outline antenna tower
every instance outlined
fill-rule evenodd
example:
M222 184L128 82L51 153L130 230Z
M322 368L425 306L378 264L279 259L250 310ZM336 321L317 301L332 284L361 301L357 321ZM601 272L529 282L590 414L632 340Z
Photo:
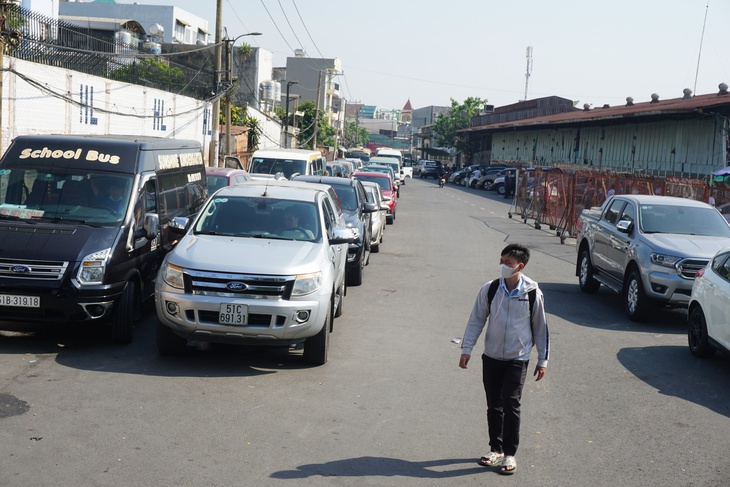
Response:
M532 46L528 46L526 49L526 57L527 61L525 79L526 77L525 86L525 90L523 102L527 100L528 86L529 82L529 78L531 74L533 65L533 58L532 54L533 50Z

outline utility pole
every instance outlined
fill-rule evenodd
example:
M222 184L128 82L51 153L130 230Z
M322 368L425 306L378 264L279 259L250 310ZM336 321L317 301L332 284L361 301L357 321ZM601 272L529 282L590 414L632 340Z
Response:
M218 167L220 132L220 98L219 94L221 82L221 56L222 20L223 0L216 0L216 17L215 38L214 61L214 80L215 100L212 106L212 119L211 126L212 134L209 149L209 166Z
M314 127L312 147L313 150L316 150L317 144L318 123L319 111L320 98L322 82L322 69L319 72L319 77L317 93L317 102L315 112Z
M225 87L226 91L225 102L226 131L225 136L225 154L229 156L232 152L231 141L231 135L230 131L232 123L231 118L231 92L233 88L232 65L232 52L235 42L240 38L246 36L257 36L262 34L259 32L244 33L231 40L227 38L223 41L225 45L226 71Z
M4 52L7 44L15 49L20 45L21 39L20 32L16 30L10 31L9 27L7 24L8 8L17 4L17 2L10 0L0 0L0 155L3 151L2 143L3 127L2 121L3 117L2 109L3 91L4 61Z
M291 85L300 83L298 80L287 81L286 90L286 98L285 107L286 105L285 114L285 148L290 148L289 135L290 130L289 115L290 90Z

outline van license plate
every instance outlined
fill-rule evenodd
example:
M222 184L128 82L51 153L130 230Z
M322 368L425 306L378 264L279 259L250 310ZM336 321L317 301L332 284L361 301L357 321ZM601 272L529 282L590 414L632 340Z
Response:
M40 308L40 297L36 296L5 295L0 295L0 306L20 307L35 308Z
M238 304L222 303L220 307L219 318L219 324L238 325L246 325L247 319L248 305Z

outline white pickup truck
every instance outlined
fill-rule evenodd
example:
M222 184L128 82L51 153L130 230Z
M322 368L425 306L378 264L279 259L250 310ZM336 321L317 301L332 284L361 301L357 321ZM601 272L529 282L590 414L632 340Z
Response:
M730 245L730 225L715 208L702 202L680 198L646 195L617 195L609 198L601 207L583 210L577 222L577 257L576 272L581 290L587 293L595 293L602 284L622 295L626 313L633 321L644 321L648 316L654 303L670 307L686 307L689 302L695 274L706 265L717 251Z

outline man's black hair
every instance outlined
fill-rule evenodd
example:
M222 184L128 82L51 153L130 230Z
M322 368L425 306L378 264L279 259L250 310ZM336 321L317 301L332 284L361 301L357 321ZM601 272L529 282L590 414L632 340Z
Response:
M526 265L528 263L530 256L530 252L528 248L519 244L510 244L502 250L500 255L503 256L507 255L513 257L520 262Z

